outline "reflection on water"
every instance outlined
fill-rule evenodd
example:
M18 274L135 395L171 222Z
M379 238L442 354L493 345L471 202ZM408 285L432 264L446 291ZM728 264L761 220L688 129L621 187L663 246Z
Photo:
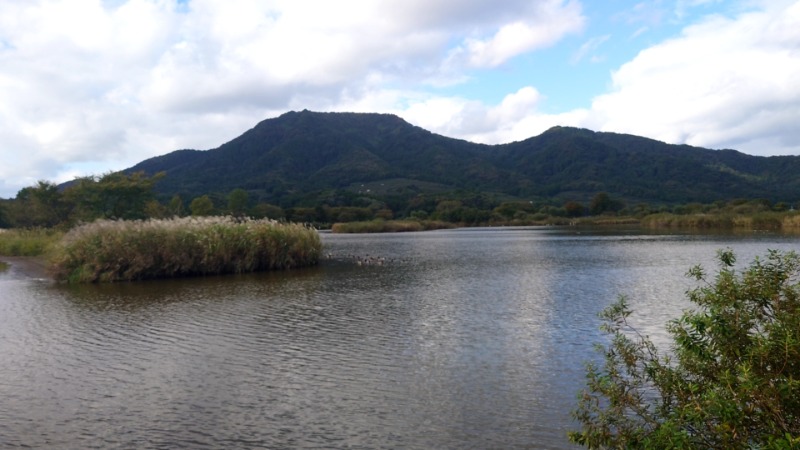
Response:
M233 448L350 447L373 448L569 448L565 438L576 393L583 383L583 362L596 357L591 346L601 340L596 313L622 293L628 295L636 312L635 323L658 340L664 340L663 323L687 306L682 293L692 284L683 275L693 263L712 264L716 249L731 246L745 262L769 248L796 248L795 239L776 236L644 235L638 232L594 233L541 229L471 229L420 233L373 235L322 235L331 257L319 267L278 273L94 286L60 287L41 280L0 279L0 445L60 448ZM385 265L357 266L352 257L385 257Z

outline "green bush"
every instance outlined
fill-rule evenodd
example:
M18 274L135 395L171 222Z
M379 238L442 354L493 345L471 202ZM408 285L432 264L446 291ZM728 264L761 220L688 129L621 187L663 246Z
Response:
M669 355L661 356L653 343L630 326L627 320L631 312L624 298L600 314L605 321L603 328L612 338L608 347L599 347L605 359L602 366L590 364L587 371L587 386L573 415L582 425L582 430L569 433L570 441L592 448L713 448L717 449L800 448L800 259L796 253L770 251L764 260L758 258L739 274L733 268L735 258L731 250L718 253L721 268L715 278L709 281L702 267L695 267L688 273L702 284L686 294L699 309L686 312L667 326L674 343Z
M316 230L301 225L281 223L267 219L257 220L216 217L137 221L114 221L102 220L76 228L65 235L62 241L56 248L52 260L56 279L71 282L117 281L230 273L238 273L298 267L316 264L321 252L321 241Z

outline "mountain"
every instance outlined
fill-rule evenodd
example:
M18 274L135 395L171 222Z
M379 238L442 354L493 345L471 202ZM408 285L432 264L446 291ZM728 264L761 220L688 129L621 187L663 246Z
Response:
M179 194L186 199L205 194L222 196L239 187L248 191L252 199L289 206L319 202L334 195L410 198L418 194L463 191L481 192L511 199L549 198L584 201L602 190L629 202L666 203L707 202L737 198L765 198L775 201L797 201L800 196L800 156L757 157L730 150L712 150L684 145L673 145L637 136L558 126L523 141L499 145L483 145L438 135L408 123L394 115L363 113L320 113L301 110L262 121L249 131L211 151L180 150L141 162L124 172L168 173L156 188L165 196Z

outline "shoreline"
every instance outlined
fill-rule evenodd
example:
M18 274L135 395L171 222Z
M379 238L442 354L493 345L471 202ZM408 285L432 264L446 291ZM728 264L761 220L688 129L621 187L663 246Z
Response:
M4 275L13 279L49 279L51 278L48 272L46 260L42 257L30 256L0 256L0 262L4 262L9 266L7 270L0 272L0 276Z

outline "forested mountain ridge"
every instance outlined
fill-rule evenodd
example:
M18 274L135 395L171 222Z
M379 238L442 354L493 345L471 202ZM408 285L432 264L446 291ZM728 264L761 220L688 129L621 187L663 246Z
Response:
M684 145L673 145L637 136L564 127L554 127L539 136L515 143L499 146L499 158L502 167L516 167L528 179L539 180L540 184L533 188L537 193L561 196L598 191L606 191L620 197L658 203L708 202L736 198L767 198L773 200L796 200L800 194L800 179L796 175L800 169L800 157L758 157L731 150L712 150Z
M739 198L764 198L774 201L796 202L800 197L800 156L757 157L730 150L712 150L682 145L673 145L637 136L557 126L528 140L499 145L483 145L438 135L408 123L395 115L364 113L320 113L301 110L262 121L249 131L211 151L181 150L141 162L124 172L144 171L148 176L164 170L167 175L155 188L166 197L179 193L184 199L206 194L223 196L237 187L246 190L252 199L286 206L309 205L337 195L410 198L419 194L469 191L519 199L587 200L600 191L629 202L666 203L706 202ZM367 192L361 185L374 188Z

